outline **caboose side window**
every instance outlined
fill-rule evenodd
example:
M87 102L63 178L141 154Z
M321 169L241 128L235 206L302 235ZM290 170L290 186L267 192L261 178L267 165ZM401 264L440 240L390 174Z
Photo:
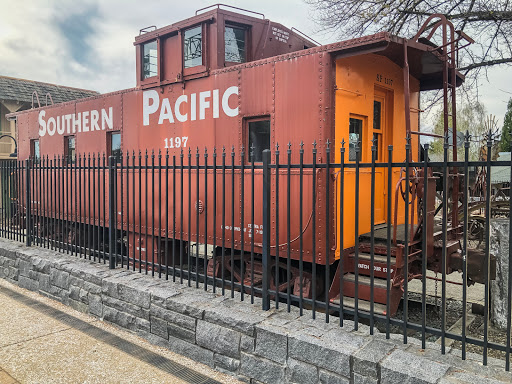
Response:
M65 138L65 149L64 147L65 153L64 151L65 156L68 160L71 163L75 163L76 159L76 138L73 136L68 136L66 137Z
M356 152L355 150L356 144L359 145L359 151L357 154L357 158L360 162L362 157L361 155L362 151L361 150L362 132L363 128L363 120L355 118L350 118L349 121L349 161L356 161Z
M41 155L40 157L40 145L39 140L32 140L31 143L31 156L36 164L40 162Z
M262 162L262 152L266 149L270 149L270 118L261 118L259 119L253 119L247 121L248 133L248 137L249 153L254 146L254 162Z
M143 49L143 58L142 72L143 70L142 76L143 80L157 75L158 64L157 41L152 41L143 45L142 49Z
M246 38L245 40L246 31L245 29L226 25L224 37L225 41L225 61L232 63L243 63L247 61L246 56Z
M199 26L186 30L184 34L184 44L183 48L184 56L184 67L189 68L199 66L203 64L202 57L202 26Z
M109 133L110 139L108 143L108 151L107 151L109 156L113 156L115 158L116 162L120 162L121 156L121 136L120 132L112 132L110 134Z

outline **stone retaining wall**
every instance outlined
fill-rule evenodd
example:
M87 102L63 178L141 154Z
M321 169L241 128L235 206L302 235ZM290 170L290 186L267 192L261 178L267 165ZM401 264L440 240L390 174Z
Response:
M508 218L496 218L490 220L490 253L496 257L496 279L490 282L491 290L490 314L493 325L505 331L507 326L508 305L508 287L509 263L509 239L510 223Z
M313 321L308 310L301 318L296 307L288 313L284 304L279 310L261 311L261 302L256 297L254 305L250 303L250 295L241 303L239 293L235 292L234 298L192 287L121 269L109 270L108 266L35 247L28 248L15 242L0 239L0 277L20 286L57 300L76 309L137 333L153 343L235 376L248 383L402 383L484 383L511 382L511 377L497 361L491 360L496 366L485 367L474 361L461 361L457 349L441 356L438 345L422 351L419 340L409 338L409 345L402 345L400 334L387 341L383 334L368 335L368 327L361 325L358 332L353 331L353 323L347 320L341 329L338 318L332 316L329 325L324 322L324 314L319 313L319 319Z

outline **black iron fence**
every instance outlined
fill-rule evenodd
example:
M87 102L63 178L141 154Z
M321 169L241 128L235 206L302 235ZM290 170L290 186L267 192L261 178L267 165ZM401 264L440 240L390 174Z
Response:
M492 174L498 169L510 179L511 161L494 161L490 155L479 161L469 161L470 138L467 134L464 145L463 162L454 160L446 137L441 161L432 161L428 144L420 149L417 142L408 138L404 144L382 148L374 141L366 147L358 143L341 144L336 148L329 142L307 146L303 144L263 151L262 162L256 162L254 150L181 150L179 154L134 152L108 157L100 154L34 159L1 163L2 213L0 219L0 233L2 237L109 264L111 268L124 268L223 293L239 291L242 300L262 297L262 310L282 306L298 306L302 315L308 309L314 318L320 316L328 323L335 316L342 327L345 319L353 320L354 327L363 322L386 333L401 333L405 344L411 336L420 338L424 348L427 341L438 339L443 354L449 338L461 349L463 359L469 346L481 353L485 365L489 355L506 360L506 370L510 369L512 276L511 269L496 277L496 259L490 252L491 217L496 214L510 218L508 193L491 195ZM495 279L507 281L506 328L499 343L490 334L491 281ZM482 328L468 325L468 289L480 291L484 303L481 316ZM460 292L459 298L448 298L448 284L454 285ZM462 331L456 333L451 327L460 318ZM508 191L509 179L494 188ZM493 141L489 139L485 146L487 153L492 154ZM435 281L434 293L427 282Z

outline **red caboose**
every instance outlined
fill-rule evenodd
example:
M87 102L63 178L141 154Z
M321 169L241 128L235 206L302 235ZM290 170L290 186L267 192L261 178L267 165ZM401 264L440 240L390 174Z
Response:
M128 255L141 253L141 261L155 259L162 265L170 257L166 248L183 247L179 242L206 244L211 250L221 246L220 232L228 227L224 239L227 248L261 250L261 197L257 193L253 204L257 207L253 223L246 217L244 225L238 222L242 211L250 212L252 202L241 200L242 188L251 184L251 164L261 164L263 150L290 143L297 150L302 141L308 149L316 141L319 162L326 162L326 141L338 144L344 139L347 143L347 163L371 162L371 145L377 146L377 162L387 162L387 145L394 145L394 161L405 160L405 135L418 131L419 91L442 88L445 59L429 45L383 33L319 47L301 34L259 16L236 13L216 6L185 20L160 29L144 29L135 39L137 84L135 88L15 114L17 121L19 159L61 156L66 157L67 180L78 185L72 174L78 167L75 154L103 153L124 159L117 180L131 195L119 201L117 224ZM303 222L305 227L293 229L291 250L281 244L272 246L271 253L305 260L331 266L347 250L353 249L357 236L370 231L370 173L360 174L359 229L344 225L345 241L341 250L339 232L340 222L352 223L356 209L353 202L355 178L354 169L347 169L343 186L337 180L327 198L312 199L310 185L316 180L319 196L325 195L324 170L304 172L302 218L293 200L293 223ZM98 185L95 194L70 195L66 204L57 209L36 198L32 204L44 211L42 216L66 220L61 237L78 239L75 222L81 222L95 234L108 226L108 213L102 203L108 194L108 186L101 187L100 179L105 177L104 170L97 169ZM383 193L375 198L375 224L399 225L404 223L404 201L388 204ZM215 147L220 161L222 147L228 151L225 175L231 185L220 193L220 175L194 169L197 148L202 162L210 161ZM161 162L160 153L179 165L183 154L185 166L176 174L163 174L160 165L155 179L144 167ZM393 170L390 179L384 168L377 168L375 181L378 191L388 191L389 179L394 188L400 178L400 170ZM327 225L307 226L312 211L325 212L326 208L334 211ZM279 212L273 211L272 223L277 215L286 216L286 197L279 197ZM345 190L343 218L335 208L341 203L335 191ZM418 160L418 136L413 136L411 161ZM299 174L292 174L291 187L294 192L299 189ZM329 162L340 162L340 151L331 150ZM230 169L232 147L236 150L237 167ZM223 197L236 203L220 211ZM399 213L393 223L387 221L390 209ZM311 164L313 154L307 149L303 161ZM285 226L277 232L279 239L285 239L287 235ZM261 170L255 170L256 185L261 185ZM82 174L78 180L84 186L91 182ZM163 217L163 203L167 211L179 216ZM243 147L246 155L240 170L240 152ZM298 164L299 152L294 151L291 160ZM217 186L216 201L212 202L214 182ZM463 80L452 67L456 80L457 85ZM304 244L300 251L298 244L299 233ZM181 191L174 201L172 190ZM276 238L276 229L272 227L272 242ZM253 148L254 158L249 157L249 148ZM63 200L66 193L56 191ZM134 199L144 202L132 206ZM204 160L204 150L211 156ZM105 240L98 234L97 243ZM128 217L120 212L131 212Z

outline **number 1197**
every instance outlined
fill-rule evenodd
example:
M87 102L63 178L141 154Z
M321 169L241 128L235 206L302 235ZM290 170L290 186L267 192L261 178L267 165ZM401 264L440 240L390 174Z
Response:
M186 147L187 145L188 137L176 137L172 138L166 138L164 139L165 145L165 149L171 149L175 148Z

